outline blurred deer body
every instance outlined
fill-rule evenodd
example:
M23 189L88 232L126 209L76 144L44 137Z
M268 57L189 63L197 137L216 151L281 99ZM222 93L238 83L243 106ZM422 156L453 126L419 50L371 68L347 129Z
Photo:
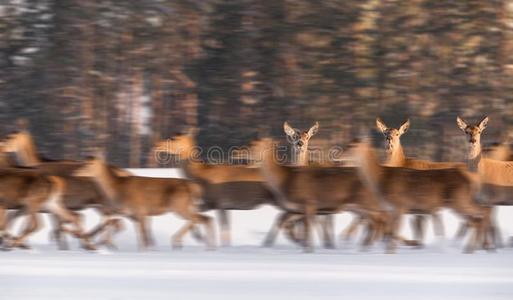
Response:
M307 130L302 131L298 129L291 127L288 122L284 122L283 127L285 133L288 141L292 146L291 149L291 161L294 166L308 166L309 162L309 153L308 149L309 141L318 131L320 123L316 122L313 126ZM295 231L305 220L299 215L294 215L289 212L284 212L278 216L279 220L291 220L295 219L295 222L290 221L281 223L277 222L272 226L283 226L283 228L271 228L265 242L265 246L270 246L273 244L278 232L282 229L286 230L288 236L294 241L300 243L304 239ZM320 219L319 227L325 248L335 248L333 233L333 229L334 225L333 216L326 214L317 217Z
M476 125L468 125L462 118L458 117L457 122L458 126L467 136L469 145L468 160L468 167L470 171L475 173L479 177L481 184L481 196L484 196L483 202L488 205L504 205L509 206L513 205L513 161L501 161L489 158L483 157L480 138L483 131L486 127L489 120L487 116ZM501 245L500 233L499 229L492 221L491 232L494 237L497 244ZM465 234L467 228L461 228L457 236Z
M73 233L76 237L80 237L85 248L91 249L92 247L86 238L82 236L82 230L78 219L64 205L62 197L65 191L66 185L65 181L61 178L56 176L43 176L38 173L25 170L7 169L2 169L0 172L0 205L2 222L0 222L2 238L7 236L7 223L5 211L9 209L23 210L28 215L29 219L24 228L20 236L14 239L12 243L8 243L8 247L24 247L24 241L34 232L39 229L40 223L37 213L42 212L50 212L62 223L72 223L74 227Z
M67 160L54 160L42 159L38 153L35 144L31 135L28 131L22 131L9 135L3 144L3 152L8 153L15 153L17 166L36 168L45 174L60 176L68 176L72 175L74 171L85 165L85 162L81 161ZM128 176L133 175L129 172L118 167L110 166L119 176Z
M488 122L488 117L485 117L481 122L476 125L469 125L462 119L458 116L457 123L461 130L467 135L469 144L468 161L468 167L472 172L476 172L481 180L483 192L488 191L494 193L494 197L489 197L489 204L502 205L513 205L513 199L510 193L501 193L501 191L511 191L513 188L513 161L500 161L488 158L482 157L482 152L480 139L482 131L485 129Z
M357 169L346 167L303 167L283 166L276 163L274 159L274 146L271 139L263 139L259 144L260 153L264 153L261 169L263 175L266 179L266 183L275 195L276 201L279 207L292 215L297 214L303 214L305 219L304 234L304 246L306 251L313 251L313 247L310 232L315 214L333 214L345 210L350 210L369 215L369 219L376 219L379 215L380 207L369 192L364 188L361 181L357 175ZM283 223L289 220L285 218L278 221Z
M66 185L65 190L62 196L65 207L74 212L77 219L80 215L75 212L91 207L97 208L102 215L104 221L95 228L88 236L92 238L92 233L98 234L106 230L105 236L100 243L113 248L112 235L119 230L120 222L109 217L113 210L112 205L104 196L91 179L87 178L80 178L71 176L73 172L84 166L86 162L65 160L57 161L42 161L39 156L32 138L29 132L22 131L18 133L10 135L5 144L4 150L13 153L16 158L16 166L23 167L30 167L30 170L42 175L58 175L65 181ZM62 223L58 218L54 218L55 228L52 234L58 244L60 249L64 250L68 248L65 238L62 234ZM116 167L110 166L110 168L120 176L129 176L129 172ZM17 217L24 212L20 210L8 221L12 222Z
M488 211L478 206L472 199L478 188L478 185L472 175L460 168L421 170L399 167L390 167L380 165L374 151L368 143L360 142L353 146L350 153L356 160L361 172L362 179L380 202L389 212L390 219L388 231L389 241L387 248L389 252L394 252L396 247L395 241L398 237L401 216L405 213L412 212L423 214L432 214L444 207L450 208L467 220L476 230L473 239L467 245L464 251L471 252L475 249L477 242L482 238L483 228L483 219L490 215Z
M257 167L253 168L242 166L216 165L211 165L196 161L193 161L194 157L194 150L196 146L193 134L185 134L174 137L169 143L167 151L171 154L180 156L183 163L183 169L187 177L200 185L203 190L203 204L199 205L202 211L207 210L214 209L218 210L222 244L225 246L231 245L229 217L226 210L251 210L265 204L274 204L274 199L273 195L263 183L263 178Z
M132 219L137 224L140 237L140 245L141 249L147 248L153 244L147 221L147 216L157 216L171 211L189 222L172 237L172 247L181 247L183 237L194 224L204 224L207 230L207 244L209 248L214 247L213 240L213 232L210 218L197 213L197 204L201 195L200 188L195 184L185 179L169 178L158 178L131 176L119 176L114 172L100 159L95 159L88 162L86 166L75 172L75 176L85 176L92 177L104 195L112 202L116 203L118 208L117 212Z
M422 170L444 169L451 168L465 168L465 164L461 163L445 162L435 162L423 160L412 159L406 157L400 139L402 135L408 131L410 124L409 119L398 128L394 128L388 127L380 118L376 118L376 127L382 132L385 138L385 146L387 154L387 161L384 166L409 168L413 169ZM422 244L425 228L425 215L416 215L413 224L415 239ZM431 216L433 221L436 235L443 237L444 233L444 228L440 217L436 211Z

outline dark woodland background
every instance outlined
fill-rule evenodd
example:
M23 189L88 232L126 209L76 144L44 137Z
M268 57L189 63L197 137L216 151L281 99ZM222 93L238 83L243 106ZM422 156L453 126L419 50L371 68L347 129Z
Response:
M310 144L324 149L335 144L343 144L363 128L373 129L375 116L380 116L390 125L397 126L409 117L413 124L404 139L407 155L438 160L460 160L464 151L463 135L456 128L455 119L457 113L475 122L487 113L491 119L484 142L500 141L513 125L513 1L412 0L408 1L352 0L337 1L325 0L141 0L107 1L61 0L22 1L1 0L0 5L0 133L2 137L16 128L16 119L27 118L39 150L49 157L79 159L97 147L105 149L111 162L126 167L145 166L152 143L193 126L200 128L199 141L203 146L218 145L224 148L245 144L262 134L283 137L282 122L288 119L295 127L306 128L318 120L322 126ZM382 139L375 133L378 146Z

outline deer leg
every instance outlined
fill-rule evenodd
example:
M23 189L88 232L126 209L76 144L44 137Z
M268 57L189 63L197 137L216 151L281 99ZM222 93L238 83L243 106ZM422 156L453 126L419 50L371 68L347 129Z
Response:
M117 250L117 246L114 244L112 240L114 235L118 233L123 230L124 227L121 219L117 218L114 218L109 220L110 226L108 227L99 243L100 245L104 245L110 249L115 250Z
M192 236L195 240L203 242L205 241L203 236L201 232L198 227L199 226L194 225L190 230Z
M482 222L481 227L481 231L482 247L484 250L493 251L495 248L495 244L496 236L495 238L496 231L494 222L492 222L492 207L483 207L484 216L481 221Z
M287 238L288 239L294 243L300 244L301 246L302 240L301 234L302 230L302 225L304 224L302 218L300 219L291 219L283 224L283 229L284 233Z
M272 226L265 239L263 245L265 247L270 247L273 245L276 238L279 232L283 227L286 222L289 222L294 216L295 215L289 212L282 212L276 217L275 222Z
M219 209L218 212L218 216L220 224L221 234L221 238L222 246L226 247L230 246L231 242L230 231L229 217L227 211L223 209Z
M498 226L496 220L496 211L495 207L492 207L490 213L490 220L489 235L493 244L494 244L495 248L501 248L504 246L502 241L500 228Z
M372 212L366 216L358 215L360 222L358 223L362 224L366 221L365 237L362 241L361 246L363 251L367 248L379 238L382 234L383 227L384 225L382 221L381 215L377 213Z
M14 240L9 247L13 248L20 247L24 248L28 248L24 243L24 242L29 236L31 234L36 231L40 228L39 218L36 212L33 212L29 213L29 220L27 220L25 228L20 236L15 239Z
M187 232L191 231L194 226L198 224L203 224L206 229L206 237L205 242L209 251L215 249L215 235L211 218L207 216L199 214L193 213L190 215L187 213L183 212L179 214L184 218L189 220L181 229L172 236L171 242L173 249L180 249L183 245L182 241L183 237Z
M474 206L470 207L462 204L454 208L455 210L467 220L466 224L474 229L472 237L469 240L467 244L464 248L464 253L473 253L481 237L482 231L484 227L483 217L480 212L478 208Z
M472 237L468 242L464 249L463 253L473 253L475 250L479 240L480 224L481 222L476 218L472 216L471 216L468 221L471 225L471 226L474 230Z
M361 215L355 215L350 224L340 235L340 239L347 241L349 241L354 235L357 230L359 225L363 224L364 220Z
M413 223L414 233L415 238L418 247L422 247L423 245L424 238L425 234L426 222L426 216L424 215L416 215L413 220L414 224Z
M147 249L150 245L147 228L147 221L145 217L146 216L139 215L133 218L136 225L137 229L139 233L139 250L143 251L143 250Z
M182 243L183 236L195 226L195 222L189 221L191 222L188 222L183 226L172 236L171 240L172 248L175 249L181 249L183 246L183 241Z
M314 251L312 238L311 233L311 228L315 218L315 206L312 204L307 204L305 205L304 236L305 244L304 251L310 253Z
M323 216L324 220L323 224L324 240L324 247L328 249L335 249L334 240L334 216L330 214Z
M455 240L456 242L461 240L464 238L468 231L468 228L470 227L470 223L469 225L468 220L465 220L460 226L455 237Z
M440 214L436 212L431 215L432 217L434 231L436 236L442 238L446 237L445 236L445 229Z
M51 217L54 227L53 231L50 234L52 239L53 239L57 242L59 250L69 250L68 244L65 237L62 233L63 233L62 229L63 225L61 221L61 219L54 215L51 216Z
M86 235L91 238L97 235L102 235L100 241L95 245L99 246L104 245L110 249L117 250L117 248L112 241L113 236L119 232L123 229L123 224L121 219L119 218L107 216L103 216L103 221L90 231Z
M85 236L82 228L81 215L72 212L67 209L58 201L52 201L51 203L47 204L46 208L53 214L60 219L62 231L69 233L80 240L81 247L87 250L95 250L95 247L91 244L86 234ZM66 223L70 223L73 227L73 229L70 229L64 226Z
M324 216L319 215L315 215L313 219L313 227L315 227L318 231L318 235L321 240L322 240L323 244L324 244L327 238L326 233L324 229L325 225L324 226L325 221Z
M0 245L2 245L4 241L6 235L7 219L7 212L5 208L4 207L0 207Z
M388 223L389 223L387 235L388 237L386 253L391 254L395 253L397 248L397 240L400 239L399 235L399 231L401 224L402 218L404 211L404 210L399 209L393 214L393 218L390 219Z
M26 208L24 207L22 208L14 211L10 211L6 213L3 214L4 218L5 218L2 225L1 223L0 234L0 244L5 240L12 240L13 236L8 232L8 230L10 226L18 217L23 216L26 212Z
M198 220L205 226L206 232L207 237L205 242L207 246L207 250L215 250L215 240L216 238L212 220L210 217L200 214L196 214L196 220Z
M494 231L493 232L494 241L496 248L503 248L504 246L502 235L500 228L497 224L495 220L493 220L493 224L491 226L490 230Z

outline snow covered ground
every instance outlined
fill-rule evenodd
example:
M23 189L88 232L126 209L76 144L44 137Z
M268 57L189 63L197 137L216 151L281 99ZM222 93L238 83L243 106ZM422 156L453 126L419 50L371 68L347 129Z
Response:
M183 250L170 250L170 237L184 222L170 214L152 219L152 233L158 245L153 251L138 252L133 224L125 220L126 229L115 240L120 249L114 252L103 250L92 253L79 250L75 241L71 243L72 251L57 251L55 245L48 241L48 223L29 240L34 250L19 250L0 253L0 299L276 299L280 298L301 299L439 299L513 299L513 248L500 249L497 253L479 252L473 255L461 254L461 244L455 246L451 241L459 223L459 219L449 212L444 212L447 241L437 241L432 234L432 227L429 227L428 246L421 250L400 247L396 255L383 254L383 245L377 245L368 252L360 252L355 243L341 244L337 250L325 250L318 247L314 254L306 254L283 238L279 239L276 248L261 248L260 244L277 211L271 207L263 207L257 210L232 213L232 247L206 252L204 246L187 237ZM513 234L513 208L501 207L497 213L504 238ZM180 175L180 171L165 169L138 169L136 174L166 177ZM351 214L342 214L337 217L337 231L342 230L351 220ZM92 227L99 220L94 211L87 211L87 226ZM408 226L403 226L404 235L409 235Z

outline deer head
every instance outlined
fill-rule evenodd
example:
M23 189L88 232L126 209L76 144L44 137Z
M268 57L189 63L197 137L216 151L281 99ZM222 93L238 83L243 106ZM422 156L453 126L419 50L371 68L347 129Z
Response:
M284 131L287 137L287 140L291 143L293 148L295 152L300 157L296 157L297 162L301 164L307 164L306 156L308 148L308 144L311 137L317 133L319 127L319 123L317 122L308 130L302 131L292 127L287 123L289 122L284 122Z
M460 129L465 133L468 138L468 141L471 147L472 146L480 145L480 139L482 131L486 128L489 119L487 116L482 119L477 125L468 125L463 119L458 116L457 119L457 123Z
M392 152L396 149L401 148L400 137L409 129L410 123L409 119L401 125L398 129L388 127L380 118L376 118L376 124L377 128L382 132L385 138L385 145L387 152Z
M195 136L190 132L186 133L175 136L170 139L167 143L165 147L165 151L172 155L176 155L182 160L190 159L194 153L196 146L195 140Z

